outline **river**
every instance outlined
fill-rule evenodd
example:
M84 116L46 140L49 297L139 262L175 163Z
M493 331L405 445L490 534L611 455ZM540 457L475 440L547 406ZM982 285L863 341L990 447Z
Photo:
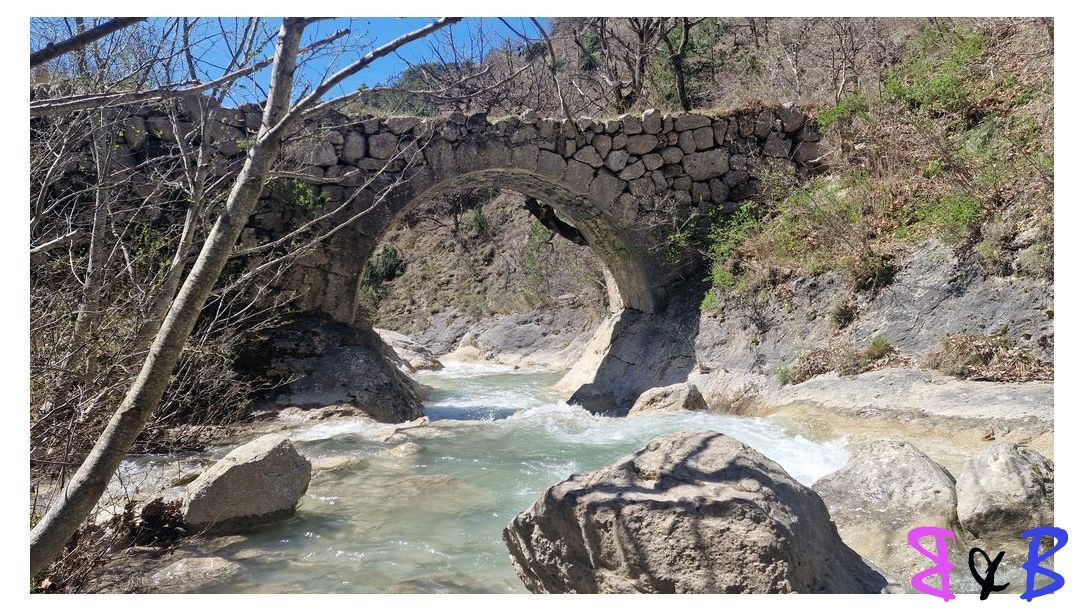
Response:
M682 429L711 429L734 436L778 462L805 485L841 467L849 456L841 439L816 444L772 419L688 412L671 412L631 418L598 417L564 403L549 390L561 373L518 370L500 364L448 363L444 370L419 374L419 380L434 389L425 408L435 425L409 432L422 449L411 456L395 457L387 450L405 440L381 441L389 426L362 419L337 419L305 424L288 434L300 451L317 463L333 461L345 467L315 474L294 518L249 534L217 552L246 566L244 577L215 589L222 592L477 593L526 592L514 572L500 534L513 516L528 507L545 489L574 473L600 468L637 449L657 435Z

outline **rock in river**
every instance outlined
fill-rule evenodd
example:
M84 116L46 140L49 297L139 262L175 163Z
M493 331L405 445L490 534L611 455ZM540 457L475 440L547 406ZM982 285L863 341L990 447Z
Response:
M197 557L182 559L174 562L150 576L142 590L159 593L192 593L203 592L209 589L230 582L243 572L241 564L219 557Z
M296 451L291 442L281 435L269 434L236 448L189 484L184 495L182 511L185 523L192 532L223 533L243 529L287 518L294 514L297 502L307 489L311 474L311 463Z
M639 396L627 415L631 416L666 410L708 410L708 405L696 385L687 382L649 389Z
M383 342L390 346L396 355L407 365L410 372L422 370L440 370L444 366L428 348L403 334L390 330L374 328Z
M639 451L606 468L573 477L554 486L508 525L503 533L517 572L529 590L538 593L879 593L888 582L841 541L822 501L813 491L794 480L779 465L727 435L708 431L687 431L656 438Z

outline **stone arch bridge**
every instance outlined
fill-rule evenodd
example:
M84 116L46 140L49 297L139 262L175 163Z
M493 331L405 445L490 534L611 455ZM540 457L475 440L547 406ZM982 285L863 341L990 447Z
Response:
M657 246L661 239L649 216L662 210L688 214L692 208L734 207L751 193L757 170L767 163L794 164L801 173L818 159L820 134L797 107L741 109L725 117L691 113L665 114L657 110L605 120L583 117L578 120L539 118L534 111L492 121L484 114L455 114L439 119L404 117L350 119L339 115L287 147L286 156L303 178L327 196L325 208L334 208L351 197L351 204L328 223L344 225L317 250L301 258L284 281L290 289L300 292L305 306L345 322L354 322L358 286L363 268L383 234L408 210L426 199L459 187L492 187L517 191L552 207L561 219L577 229L610 270L625 307L646 313L660 312L667 304L668 288L678 274L675 263ZM242 240L254 242L290 230L298 213L273 200L262 203Z
M609 119L543 119L530 109L519 116L494 119L482 114L454 114L436 119L405 117L350 117L332 112L307 123L287 145L277 175L303 180L323 195L316 210L296 206L270 187L242 235L241 249L279 238L317 216L325 217L313 229L331 235L303 254L276 280L278 288L298 295L304 308L329 324L279 335L298 342L263 353L287 355L296 365L267 365L263 369L304 375L274 402L319 406L346 400L371 406L378 419L395 421L420 415L420 401L403 390L410 386L379 352L388 350L358 316L358 290L364 267L382 236L414 205L458 187L493 187L516 191L539 201L567 227L571 225L607 266L623 304L599 329L581 361L566 378L563 390L592 411L622 414L646 388L683 381L696 365L697 299L680 299L682 267L669 249L661 248L661 219L687 219L694 211L731 210L756 190L756 177L765 166L792 166L802 175L821 159L820 138L814 124L795 106L744 108L722 116L692 113L665 114L656 110ZM184 110L199 99L180 99L181 123L176 125L153 109L135 109L117 142L131 166L171 148L175 134L196 133L199 113ZM244 153L241 143L259 128L261 108L253 104L234 109L218 109L209 135L229 166L239 163ZM328 327L341 326L340 340L329 339Z

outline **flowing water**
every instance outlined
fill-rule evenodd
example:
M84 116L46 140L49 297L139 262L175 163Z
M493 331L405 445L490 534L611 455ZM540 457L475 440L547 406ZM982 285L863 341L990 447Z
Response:
M217 590L236 592L525 592L512 567L500 533L504 526L549 487L572 474L600 468L637 449L654 436L682 429L711 429L732 435L772 458L805 485L842 466L848 457L842 440L818 444L788 431L782 423L769 419L698 413L663 413L627 419L595 416L562 402L548 390L561 374L523 371L493 364L451 363L444 370L419 376L422 382L434 388L426 409L434 425L401 434L389 442L381 442L390 427L357 418L308 423L289 435L299 449L317 465L334 461L340 468L316 473L295 518L247 535L216 553L241 562L248 570L242 578ZM409 438L422 447L416 455L396 457L387 450Z

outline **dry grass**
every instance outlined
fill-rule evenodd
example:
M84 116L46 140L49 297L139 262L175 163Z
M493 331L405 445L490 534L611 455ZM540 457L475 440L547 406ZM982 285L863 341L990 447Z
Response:
M958 335L944 339L937 348L926 356L923 365L959 379L1004 382L1053 381L1053 364L1039 360L1028 349L1013 346L1007 339L1000 336L968 335Z
M835 371L843 375L857 375L865 372L888 367L903 367L911 364L910 357L901 353L882 336L878 336L869 345L858 349L842 343L836 343L827 347L811 350L801 355L793 366L787 369L786 384L798 384L819 375Z

